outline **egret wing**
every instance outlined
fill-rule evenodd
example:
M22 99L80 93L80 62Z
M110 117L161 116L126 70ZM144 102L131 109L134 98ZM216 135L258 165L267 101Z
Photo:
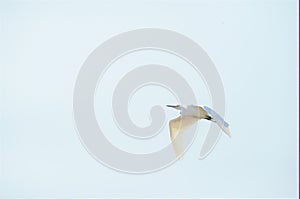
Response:
M184 142L183 131L193 124L198 121L198 118L186 116L180 116L172 120L170 120L169 124L170 132L170 136L174 150L176 154L177 159L181 159L183 157L184 147Z
M204 108L209 114L212 118L212 120L210 121L216 122L219 127L230 137L231 137L230 128L229 130L229 125L220 115L210 108L206 106L204 106Z

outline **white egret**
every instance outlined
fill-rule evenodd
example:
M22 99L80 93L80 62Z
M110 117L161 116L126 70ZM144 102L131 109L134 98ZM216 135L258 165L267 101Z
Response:
M169 124L170 132L170 136L176 155L177 159L181 159L183 156L183 149L184 151L183 142L183 131L196 122L201 119L205 119L214 122L222 129L224 133L231 137L231 134L229 128L229 124L218 114L213 110L210 108L206 106L198 106L190 105L186 106L178 105L167 105L167 107L176 108L174 109L180 110L180 116L172 120L170 120ZM175 140L176 137L176 142Z

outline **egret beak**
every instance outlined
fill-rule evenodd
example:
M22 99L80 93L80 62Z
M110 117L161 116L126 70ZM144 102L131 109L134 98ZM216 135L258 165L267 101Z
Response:
M179 105L165 105L168 107L174 108L178 110L179 109Z

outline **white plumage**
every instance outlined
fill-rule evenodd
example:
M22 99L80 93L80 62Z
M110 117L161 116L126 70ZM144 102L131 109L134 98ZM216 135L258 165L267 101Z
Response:
M169 121L170 135L171 139L176 155L177 159L181 159L183 156L183 149L184 151L183 142L183 131L196 122L201 119L205 119L216 123L223 131L225 133L231 138L231 134L229 128L229 124L218 114L210 108L206 106L198 106L190 105L186 106L176 105L167 105L167 107L176 108L174 109L180 110L180 116L174 119Z

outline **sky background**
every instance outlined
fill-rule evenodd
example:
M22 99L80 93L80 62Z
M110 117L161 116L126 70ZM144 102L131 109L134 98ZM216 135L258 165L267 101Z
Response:
M50 197L112 197L147 197L297 197L298 191L298 56L298 2L290 0L208 1L175 0L85 1L29 1L0 1L1 30L0 59L0 196L23 197L39 196ZM226 98L226 119L230 124L232 138L222 135L213 152L204 160L198 159L201 146L210 123L204 121L198 123L198 136L183 160L157 172L143 175L136 175L121 173L106 167L91 157L80 142L74 125L72 105L73 89L80 67L91 52L102 43L113 36L123 32L146 27L172 30L187 36L199 44L207 53L214 62L223 82ZM167 125L159 135L150 140L135 140L121 133L114 124L109 106L113 89L122 75L140 64L156 63L167 65L181 74L192 87L200 104L212 105L209 93L201 77L197 76L191 67L177 57L166 53L154 51L131 53L114 63L103 77L95 95L95 108L97 119L107 121L102 127L108 139L118 147L129 152L146 153L157 150L169 143L169 134ZM129 103L129 112L133 122L140 126L149 124L149 110L154 105L175 104L177 99L171 93L159 86L150 86L139 90ZM165 108L166 118L175 118L178 112Z

